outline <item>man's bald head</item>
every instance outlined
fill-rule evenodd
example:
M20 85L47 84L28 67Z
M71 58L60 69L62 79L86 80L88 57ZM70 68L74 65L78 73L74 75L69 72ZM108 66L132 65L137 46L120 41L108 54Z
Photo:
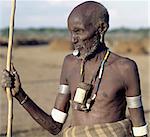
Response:
M70 31L71 41L73 45L74 49L78 50L79 51L81 56L86 58L87 57L91 55L101 46L101 49L104 48L104 36L109 26L109 15L106 8L104 6L97 2L92 1L88 1L79 5L73 9L68 18L68 30Z
M83 3L82 3L74 8L70 14L68 18L68 22L71 18L78 17L82 17L82 20L83 18L86 22L87 21L92 24L97 28L98 27L100 27L101 23L104 23L107 27L108 29L109 23L109 15L107 9L101 4L97 2L92 1L88 1Z

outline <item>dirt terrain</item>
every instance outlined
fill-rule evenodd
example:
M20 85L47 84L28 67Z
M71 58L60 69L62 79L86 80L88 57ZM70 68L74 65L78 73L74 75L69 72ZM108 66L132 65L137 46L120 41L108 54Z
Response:
M26 92L41 108L48 113L50 113L53 106L54 102L58 89L59 82L59 78L63 61L64 56L71 52L69 51L61 51L51 50L49 46L40 46L38 47L25 47L15 48L13 51L13 60L14 64L20 75L22 83L22 86ZM40 127L29 115L14 98L14 112L13 129L14 137L51 137L49 133ZM145 114L147 121L150 122L150 85L149 87L150 81L150 72L149 74L150 66L150 55L128 55L124 55L125 56L129 57L137 62L139 69L141 80L141 87L142 91ZM3 137L6 131L7 117L7 105L6 96L0 87L0 136ZM0 47L0 72L5 66L7 49ZM67 122L69 123L71 115Z

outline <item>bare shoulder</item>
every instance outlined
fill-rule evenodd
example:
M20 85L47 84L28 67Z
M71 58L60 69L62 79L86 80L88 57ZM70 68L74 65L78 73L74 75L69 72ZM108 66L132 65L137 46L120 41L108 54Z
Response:
M75 58L72 54L69 54L65 56L63 64L63 69L66 69L68 72L70 70L74 63L76 59Z
M109 62L112 62L120 71L120 72L124 73L125 72L132 72L136 70L137 70L137 65L135 61L129 58L118 55L112 52L111 52L110 56L111 60L110 58L111 61Z
M63 84L68 84L68 72L69 72L72 65L71 64L72 60L73 62L73 55L71 54L67 55L66 55L64 59L61 72L60 83Z
M120 72L121 76L122 79L126 89L126 95L129 96L135 96L141 94L140 85L140 79L137 65L135 61L128 58L119 56L112 53L114 55L111 55L117 58L116 64L118 68L117 70L119 70L116 72Z
M68 64L73 63L76 59L76 57L71 54L69 54L65 56L64 61L65 62Z
M64 61L64 62L68 64L69 63L70 64L73 60L74 62L75 58L72 54L69 54L65 56Z

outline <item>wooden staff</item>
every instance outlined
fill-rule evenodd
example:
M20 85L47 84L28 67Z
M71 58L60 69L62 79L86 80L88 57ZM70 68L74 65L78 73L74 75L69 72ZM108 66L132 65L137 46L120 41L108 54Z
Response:
M12 52L13 39L14 29L14 24L15 14L16 4L16 0L12 0L12 4L11 15L10 19L9 34L8 48L7 55L7 59L6 70L9 71L11 70L11 66ZM7 97L8 103L8 116L7 131L7 137L12 137L12 129L13 113L13 100L10 88L6 88Z

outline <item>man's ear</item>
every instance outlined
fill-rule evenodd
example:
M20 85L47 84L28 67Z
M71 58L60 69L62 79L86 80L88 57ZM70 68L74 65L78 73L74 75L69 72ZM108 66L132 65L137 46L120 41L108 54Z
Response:
M108 29L109 28L109 24L108 24L104 22L99 21L98 25L97 23L98 27L98 30L100 34L105 34L105 33Z
M97 24L97 26L98 30L97 28L99 35L100 33L100 42L103 43L105 42L104 37L105 34L109 27L109 24L105 23L106 22L99 21Z

